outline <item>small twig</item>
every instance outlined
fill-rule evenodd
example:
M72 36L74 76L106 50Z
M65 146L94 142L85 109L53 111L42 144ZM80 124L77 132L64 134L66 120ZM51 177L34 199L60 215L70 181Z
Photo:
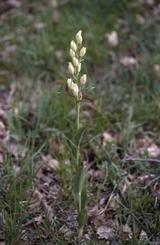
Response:
M124 163L127 161L142 161L155 162L160 164L160 160L151 158L145 158L147 159L143 158L134 157L128 156L130 157L123 157L125 158L121 161Z
M104 208L101 210L100 211L98 214L98 216L104 213L108 208L111 201L115 194L115 190L117 187L117 185L115 185L114 189L112 191L106 204Z
M103 214L108 208L111 201L114 195L114 191L113 190L109 198L105 207L101 210L100 211L97 216L99 216Z

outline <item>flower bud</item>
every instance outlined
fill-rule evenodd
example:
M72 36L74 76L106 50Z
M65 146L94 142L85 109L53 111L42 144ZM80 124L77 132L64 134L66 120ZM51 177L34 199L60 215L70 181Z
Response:
M75 53L71 48L70 50L70 55L72 58L75 57Z
M74 81L70 78L68 78L67 81L67 85L68 87L76 98L77 97L79 96L79 89L77 84L73 82Z
M80 57L83 57L86 53L86 47L82 47L80 50Z
M83 85L85 85L87 81L87 77L86 74L83 74L80 79L80 83Z
M72 90L71 88L73 95L77 98L79 95L79 89L77 84L73 83L72 86Z
M73 75L74 73L74 68L72 63L70 62L69 61L68 68L69 73Z
M80 30L76 35L75 37L78 44L82 44L83 39L82 36L82 31Z
M75 52L76 52L77 48L77 46L75 42L75 41L72 40L70 44L71 49Z
M73 63L75 67L78 67L79 63L79 62L77 58L73 57Z
M73 82L71 78L68 78L67 81L67 85L70 90L72 86L72 84Z

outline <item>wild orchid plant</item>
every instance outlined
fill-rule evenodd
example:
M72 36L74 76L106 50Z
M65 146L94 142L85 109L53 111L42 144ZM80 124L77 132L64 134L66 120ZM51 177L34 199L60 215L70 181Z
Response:
M86 53L86 47L83 47L82 44L83 40L82 35L82 31L80 30L76 35L74 40L71 41L70 46L70 56L72 60L69 64L68 66L68 70L70 74L70 78L67 79L67 83L68 87L72 94L75 100L76 106L76 132L77 136L79 134L80 126L80 116L81 108L82 96L82 92L85 87L86 82L87 78L86 74L82 74L81 71L81 65L84 59L84 57ZM77 208L78 213L79 231L79 236L81 237L83 233L83 229L86 221L86 212L87 190L87 186L86 188L87 181L85 169L81 163L80 146L80 139L76 144L76 160L74 165L73 180L73 193Z

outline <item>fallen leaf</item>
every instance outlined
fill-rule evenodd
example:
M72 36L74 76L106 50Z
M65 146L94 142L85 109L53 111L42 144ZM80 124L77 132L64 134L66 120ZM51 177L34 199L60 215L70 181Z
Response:
M55 159L57 156L57 155L65 153L64 152L64 146L60 140L58 139L60 138L56 138L52 139L52 137L49 141L49 150L48 150L50 155L52 155Z
M140 238L139 236L140 241L148 242L149 240L147 234L143 229L140 234Z
M133 234L132 235L132 231L128 224L124 224L126 225L121 225L120 228L121 235L122 235L124 239L128 240L131 239Z
M160 154L160 147L159 147L155 144L153 144L147 148L148 154L150 157L158 157Z
M153 138L152 140L148 135L143 138L138 140L137 143L137 147L140 148L146 147L150 146L153 142Z
M155 175L151 174L147 174L149 175L142 175L137 177L138 181L140 181L142 183L148 183L146 182L153 180L151 179L155 178Z
M59 161L53 158L52 157L49 153L48 155L44 156L42 156L42 160L45 162L45 166L48 167L54 171L58 170L59 168Z
M128 224L126 224L122 226L123 228L123 232L126 233L131 233L132 232L131 229Z
M116 210L117 209L120 207L120 203L119 202L120 198L118 194L117 194L113 196L110 201L109 205L112 209Z
M55 53L55 55L58 61L62 63L63 61L64 63L64 55L62 50L56 50Z
M19 166L15 165L13 165L13 169L15 173L15 174L17 177L20 173L21 168Z
M109 143L113 141L113 138L111 134L107 132L104 132L102 135L102 145L105 146L106 146L107 143L109 142Z
M37 189L36 188L33 194L34 197L38 199L36 200L39 200L41 202L43 198L43 194Z
M160 4L157 5L156 4L153 10L153 13L157 20L159 21L160 19Z
M88 176L92 177L94 180L98 179L102 179L106 176L106 172L103 170L94 170L92 169L88 171Z
M94 206L88 210L88 214L91 224L94 224L95 227L99 227L105 224L105 213L101 211L104 211L100 209L98 205L96 205Z
M59 168L59 162L55 159L51 159L48 164L49 167L54 170L58 170Z
M17 0L8 0L9 4L13 6L14 7L20 7L21 6L21 2Z
M58 7L58 3L57 0L50 0L50 4L52 8L57 8Z
M40 215L34 218L34 219L37 224L41 224L43 220L42 215Z
M136 18L137 23L143 25L145 23L145 19L142 15L138 14L137 13Z
M154 140L148 136L146 136L142 139L139 139L137 142L137 147L138 151L140 154L144 154L147 150L149 157L158 157L160 154L160 147L154 143Z
M42 204L45 209L46 213L47 211L47 216L49 221L52 222L54 214L53 209L52 210L51 206L48 205L46 200L42 200Z
M36 175L37 179L41 179L43 176L43 172L42 167L39 167L36 173Z
M106 34L105 37L107 38L108 42L110 45L110 46L114 47L118 46L119 42L118 37L118 35L116 31L112 31L112 32Z
M60 13L58 9L56 7L53 11L53 21L54 23L58 23L60 18Z
M70 240L73 234L73 230L72 230L68 227L65 225L61 227L60 230L60 231L64 236L66 240Z
M155 64L153 68L156 76L158 76L156 77L160 79L160 65L159 64Z
M127 191L129 186L131 183L128 179L129 178L125 177L120 181L119 185L119 189L123 195L126 191Z
M151 6L155 5L155 1L153 0L146 0L147 5Z
M108 227L104 226L100 226L97 230L97 234L99 237L99 239L112 240L112 239L114 236L114 232L113 228Z
M42 29L47 25L43 22L35 22L34 25L34 27L38 30Z
M29 206L29 207L32 212L36 212L40 206L41 204L42 203L38 200L34 199L35 200L32 200Z
M138 64L137 59L131 56L126 56L120 59L120 63L126 67L137 66Z
M15 158L17 160L20 158L24 158L26 154L27 150L28 149L26 149L21 145L16 143L18 142L15 141L13 142L8 145L8 149L9 153L11 153Z
M0 123L0 130L4 130L5 128L5 126L3 122L1 120Z

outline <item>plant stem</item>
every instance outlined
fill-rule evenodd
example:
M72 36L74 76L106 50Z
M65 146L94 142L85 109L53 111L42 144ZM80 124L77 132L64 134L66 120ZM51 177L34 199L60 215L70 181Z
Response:
M76 127L77 133L80 127L80 102L78 99L76 102L76 125L77 129Z
M76 129L77 133L78 133L80 126L80 102L78 99L76 102ZM78 169L79 165L80 156L79 147L79 143L77 143L76 152L76 166Z

